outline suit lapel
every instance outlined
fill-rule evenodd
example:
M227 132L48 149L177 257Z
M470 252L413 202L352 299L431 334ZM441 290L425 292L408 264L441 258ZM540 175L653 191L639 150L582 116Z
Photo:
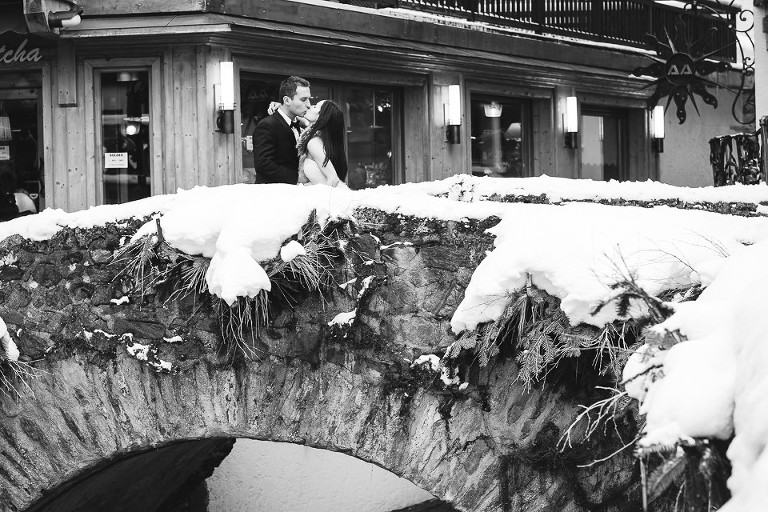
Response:
M287 131L295 140L295 137L293 131L290 126L279 112L275 111L273 114L278 120L278 121Z

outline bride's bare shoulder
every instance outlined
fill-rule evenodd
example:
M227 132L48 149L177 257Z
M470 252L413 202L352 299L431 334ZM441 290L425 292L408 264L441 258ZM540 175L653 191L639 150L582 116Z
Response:
M316 135L310 139L307 143L307 147L308 151L324 151L324 145L321 138Z

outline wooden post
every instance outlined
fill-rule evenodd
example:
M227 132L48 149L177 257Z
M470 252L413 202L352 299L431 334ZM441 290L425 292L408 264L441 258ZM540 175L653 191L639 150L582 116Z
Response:
M759 131L758 129L760 148L760 162L762 177L768 183L768 116L763 116L759 122Z
M537 25L536 32L542 34L545 20L545 1L539 1L534 3L533 12L533 22Z
M591 25L590 30L592 34L599 35L605 35L605 32L603 30L603 0L591 0Z

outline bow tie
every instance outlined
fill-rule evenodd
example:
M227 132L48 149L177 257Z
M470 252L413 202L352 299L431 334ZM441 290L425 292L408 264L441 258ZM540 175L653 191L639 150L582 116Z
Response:
M295 129L298 131L301 131L301 124L299 121L295 120L290 124L290 128Z

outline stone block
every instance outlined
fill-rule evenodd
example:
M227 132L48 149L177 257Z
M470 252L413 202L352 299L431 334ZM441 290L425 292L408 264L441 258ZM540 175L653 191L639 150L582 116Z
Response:
M96 305L112 305L111 299L115 298L114 293L114 285L110 284L103 284L95 288L92 284L87 283L83 283L82 287L89 286L93 288L91 297L90 295L91 304Z
M51 339L51 334L47 332L36 330L28 330L22 329L16 340L21 353L28 356L33 359L37 359L42 358L45 354L55 343Z
M20 286L13 286L3 294L5 296L3 302L5 306L11 309L18 310L27 306L31 300L31 295L27 290Z
M69 288L70 295L73 301L80 301L90 299L92 298L97 289L93 284L81 282L73 282ZM103 290L107 292L111 291L111 287L107 286L101 286L98 290ZM106 303L110 303L108 299Z
M115 334L132 333L136 338L140 338L152 340L156 340L160 339L165 335L166 327L162 324L148 321L137 318L114 318L113 329Z
M107 250L103 249L90 250L89 253L91 260L94 264L103 264L110 263L113 259L113 255L112 251Z
M39 264L33 267L31 274L33 279L42 286L50 287L48 286L54 286L60 282L63 277L60 271L53 264L43 263L44 264Z
M4 265L0 267L0 281L8 282L18 280L22 278L24 274L24 270L18 266L12 265Z

